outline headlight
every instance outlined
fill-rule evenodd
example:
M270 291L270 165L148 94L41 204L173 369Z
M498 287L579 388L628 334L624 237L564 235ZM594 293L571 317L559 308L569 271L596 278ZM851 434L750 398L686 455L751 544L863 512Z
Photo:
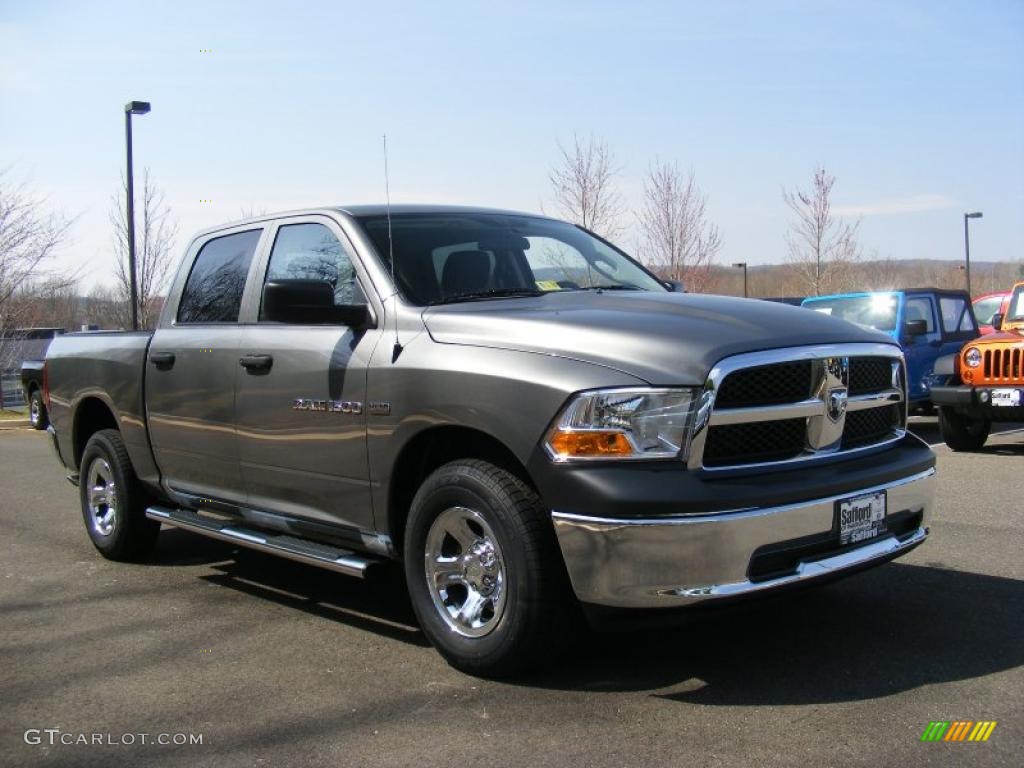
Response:
M978 367L982 361L982 356L980 350L972 347L973 348L968 349L964 356L964 360L969 367L974 368Z
M638 388L601 390L583 393L575 397L563 410L545 437L544 446L555 461L605 459L642 459L685 458L698 389L660 389Z

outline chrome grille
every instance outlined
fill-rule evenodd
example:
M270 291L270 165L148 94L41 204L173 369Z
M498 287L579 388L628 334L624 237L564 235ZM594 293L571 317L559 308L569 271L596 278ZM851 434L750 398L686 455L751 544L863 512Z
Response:
M711 471L790 464L864 450L893 442L905 435L906 421L905 365L898 349L888 345L870 343L790 348L740 355L724 360L713 369L706 385L691 446L689 466Z

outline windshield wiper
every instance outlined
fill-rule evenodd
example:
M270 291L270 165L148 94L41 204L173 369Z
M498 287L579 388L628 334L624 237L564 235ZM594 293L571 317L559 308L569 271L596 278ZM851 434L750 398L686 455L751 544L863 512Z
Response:
M596 285L592 286L580 287L572 290L586 291L619 290L645 290L639 286L629 283L622 283L620 284Z
M431 303L434 304L442 304L510 297L534 297L544 295L545 291L539 289L518 287L520 288L500 288L456 294Z

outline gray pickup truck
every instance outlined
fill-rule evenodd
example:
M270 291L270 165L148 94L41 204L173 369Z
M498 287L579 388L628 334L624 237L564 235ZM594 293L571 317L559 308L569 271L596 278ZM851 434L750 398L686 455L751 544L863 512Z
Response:
M388 561L402 562L413 607L426 636L453 665L476 674L507 675L551 657L576 620L671 619L695 605L716 604L853 572L900 556L925 540L933 490L934 454L906 430L906 375L901 349L885 336L830 317L775 303L678 293L614 246L575 225L535 215L473 208L352 206L266 216L203 232L192 241L171 288L156 332L74 333L54 339L46 358L46 398L55 450L79 490L86 530L100 554L115 560L145 558L163 526L171 526L359 577Z

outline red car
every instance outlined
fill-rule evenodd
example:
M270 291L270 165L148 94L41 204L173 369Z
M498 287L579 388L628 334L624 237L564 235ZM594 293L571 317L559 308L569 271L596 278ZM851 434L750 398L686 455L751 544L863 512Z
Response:
M992 333L994 329L991 324L992 317L998 312L1005 315L1008 311L1011 292L1003 291L984 294L974 298L972 302L975 315L979 326L979 330L982 335Z

